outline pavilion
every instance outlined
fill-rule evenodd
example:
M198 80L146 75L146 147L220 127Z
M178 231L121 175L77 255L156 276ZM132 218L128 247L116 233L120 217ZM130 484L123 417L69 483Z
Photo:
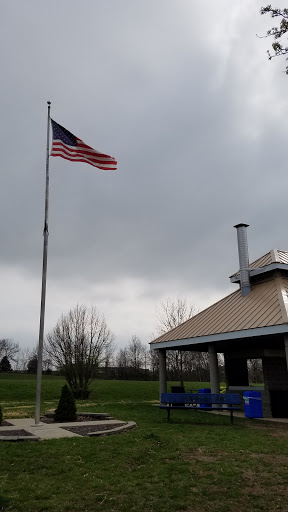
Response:
M191 318L185 322L155 339L150 345L151 350L159 350L159 373L160 393L167 391L166 368L166 350L201 351L209 353L209 359L211 392L219 393L218 352L224 355L227 392L237 393L251 389L249 385L247 359L262 359L264 385L261 389L263 412L264 417L288 417L288 251L272 250L249 265L246 224L237 224L237 232L240 270L230 277L231 282L239 284L239 289Z

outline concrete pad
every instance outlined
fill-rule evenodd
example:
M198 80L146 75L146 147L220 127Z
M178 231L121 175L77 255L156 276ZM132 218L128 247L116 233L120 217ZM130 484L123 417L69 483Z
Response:
M233 413L233 417L238 418L236 417L249 420L252 420L267 421L272 422L288 424L288 418L275 418L271 417L255 418L248 418L246 417L244 412L242 411L234 411ZM224 409L221 411L206 411L202 409L202 411L212 414L224 415L222 414L230 411L228 410L230 409Z
M135 426L134 422L128 422L129 426L125 425L121 425L123 421L113 419L113 420L83 421L79 423L72 422L62 423L40 423L36 425L34 419L30 418L22 418L16 419L5 419L13 426L4 426L0 427L0 440L11 440L12 437L19 439L19 437L13 435L13 431L23 429L40 439L42 440L47 439L52 439L72 437L84 437L80 435L64 429L67 427L72 427L78 424L80 426L90 426L99 425L120 424L121 426L117 428L117 431L126 430ZM11 436L1 436L1 430L6 431L11 431ZM114 427L112 430L98 432L104 434L109 432L110 434L114 433ZM32 439L27 436L26 440ZM24 436L21 440L25 440Z

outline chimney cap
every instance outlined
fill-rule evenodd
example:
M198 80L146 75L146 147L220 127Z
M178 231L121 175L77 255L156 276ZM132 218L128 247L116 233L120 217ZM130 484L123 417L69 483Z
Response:
M235 228L244 227L249 227L249 225L244 223L241 223L237 224L234 226Z

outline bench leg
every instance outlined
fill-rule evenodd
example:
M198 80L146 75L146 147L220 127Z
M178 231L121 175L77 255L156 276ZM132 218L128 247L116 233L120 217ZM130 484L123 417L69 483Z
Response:
M233 426L233 411L231 408L230 413L231 426L232 424Z
M167 408L167 421L170 421L170 408L171 407Z

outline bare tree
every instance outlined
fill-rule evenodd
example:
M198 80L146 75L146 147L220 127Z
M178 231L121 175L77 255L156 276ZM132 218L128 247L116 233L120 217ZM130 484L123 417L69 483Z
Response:
M89 309L83 305L77 305L74 309L69 311L67 315L62 315L55 327L46 337L46 351L54 366L61 370L73 392L74 397L78 399L87 399L90 393L89 386L95 378L97 374L97 368L104 362L110 347L112 346L114 337L108 327L104 316L100 316L96 307L92 307Z
M9 359L15 362L15 358L20 349L19 349L19 344L10 339L6 338L2 339L0 339L0 358L2 358L5 356Z
M118 351L116 358L116 364L118 368L118 374L119 378L123 378L130 379L134 378L137 379L142 378L146 379L148 374L147 367L149 364L149 352L146 347L141 341L137 335L133 335L128 345Z
M119 368L124 368L128 366L128 361L127 350L125 347L124 349L120 349L116 357L116 363Z
M159 355L157 350L150 350L148 353L148 364L151 370L153 378L154 378L158 377L159 371Z
M195 315L196 311L195 307L191 304L188 304L186 299L179 297L176 299L172 299L168 297L165 301L161 303L160 309L156 309L156 313L157 317L159 323L157 327L157 331L162 334L174 328L190 318Z
M15 361L14 368L16 372L23 372L27 370L27 366L28 362L31 357L31 350L28 348L21 348L15 357Z
M117 368L117 378L123 379L129 377L128 364L128 360L127 351L126 347L124 348L119 350L116 356L115 360Z
M160 335L178 326L193 316L196 312L195 307L191 304L189 304L185 298L178 297L177 299L172 299L168 297L165 302L162 302L160 309L156 310L158 322L157 330ZM181 350L176 350L172 351L167 351L167 363L170 367L172 371L179 379L182 387L184 385L183 380L183 363L184 355Z
M36 374L37 372L38 358L37 354L34 354L29 360L27 364L27 372L30 374Z
M207 352L193 352L189 351L184 353L183 362L183 367L185 374L189 375L191 380L200 381L198 382L205 381L210 379L209 372L209 358Z
M135 335L133 335L131 340L126 350L128 362L128 365L133 369L135 373L144 365L144 359L145 351L146 347L142 344L139 338Z
M15 357L13 367L16 372L25 372L30 370L30 374L32 369L33 367L33 360L37 362L38 356L38 351L36 347L33 348L21 348ZM44 349L43 354L42 368L44 372L50 371L52 367L52 363Z
M114 342L114 337L110 344L106 346L103 352L103 357L101 357L101 366L107 368L113 364L114 360L114 354L116 349L116 345Z
M263 381L263 372L262 359L248 359L247 362L249 378L249 381L255 383L262 383Z

